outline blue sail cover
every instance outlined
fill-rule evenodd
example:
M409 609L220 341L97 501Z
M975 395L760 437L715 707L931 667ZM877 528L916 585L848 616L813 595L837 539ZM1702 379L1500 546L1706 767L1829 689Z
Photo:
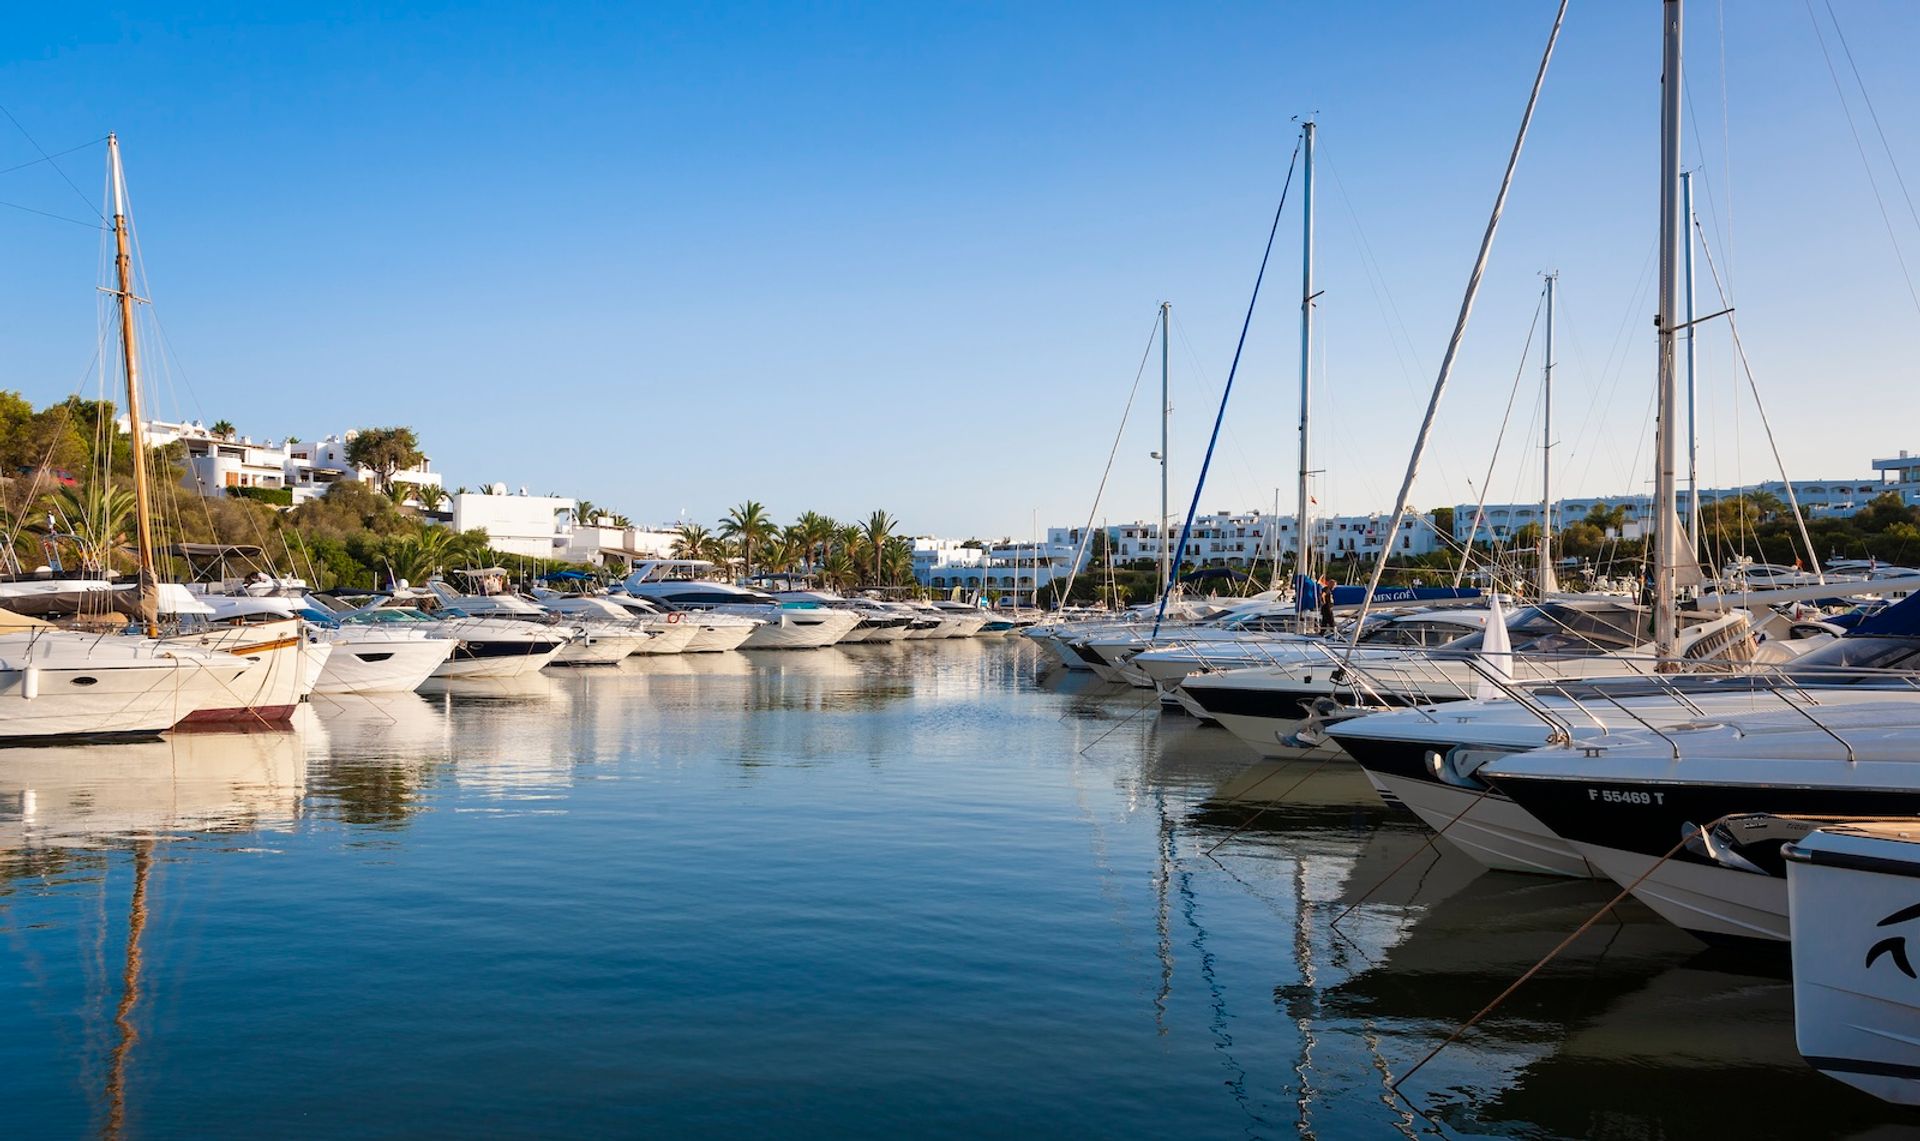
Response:
M1374 594L1373 605L1399 605L1480 600L1483 596L1481 589L1470 587L1383 587ZM1321 586L1307 576L1295 576L1295 587L1298 610L1318 609L1321 604ZM1337 585L1332 588L1332 603L1336 608L1357 607L1365 603L1367 592L1365 585Z

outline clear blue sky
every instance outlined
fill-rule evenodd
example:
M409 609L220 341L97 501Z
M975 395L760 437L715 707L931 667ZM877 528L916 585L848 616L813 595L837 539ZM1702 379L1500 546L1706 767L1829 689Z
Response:
M0 101L49 152L121 133L148 276L173 357L155 383L158 414L231 420L255 437L410 423L452 484L506 483L591 498L642 520L709 519L752 496L783 520L809 508L849 517L883 505L915 533L998 535L1084 518L1159 300L1175 303L1176 500L1188 494L1301 113L1321 121L1318 500L1354 512L1390 505L1553 11L1550 1L1498 3L1251 5L430 5L203 5L193 12L49 4L15 14L0 55ZM1920 443L1920 322L1801 0L1725 4L1695 0L1689 11L1690 160L1789 467L1796 476L1864 476L1870 458ZM1416 505L1467 501L1483 473L1547 267L1563 274L1557 463L1568 494L1640 489L1648 478L1659 4L1575 0ZM66 221L0 208L0 383L44 402L80 388L94 351L98 235ZM1297 394L1298 216L1290 205L1204 508L1292 507ZM1920 190L1919 5L1833 0L1901 172ZM1765 479L1772 468L1721 328L1701 339L1704 465L1717 484ZM1150 374L1102 513L1116 520L1157 511ZM1496 499L1537 495L1536 383L1528 377L1494 484ZM44 163L0 176L0 201L84 220L83 198ZM1920 233L1855 91L1854 113L1906 259L1920 272ZM102 146L58 160L86 198L99 196ZM23 134L0 121L0 167L37 157ZM1828 47L1847 85L1853 77L1828 25Z

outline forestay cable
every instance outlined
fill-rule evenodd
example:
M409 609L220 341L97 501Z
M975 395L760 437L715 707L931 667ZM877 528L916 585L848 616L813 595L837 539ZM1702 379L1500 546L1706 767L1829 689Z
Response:
M1226 409L1262 284L1299 156L1300 144L1297 140L1268 237L1208 443L1179 541L1170 564L1169 577L1163 587L1154 622L1153 635L1158 636L1165 613L1168 599L1179 576L1181 564L1222 426Z

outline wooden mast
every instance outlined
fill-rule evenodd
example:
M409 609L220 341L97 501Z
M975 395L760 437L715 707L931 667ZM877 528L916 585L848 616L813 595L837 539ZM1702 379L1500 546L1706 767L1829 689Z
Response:
M123 358L134 487L138 558L138 617L148 637L158 635L157 573L155 567L143 416L140 400L134 306L137 300L133 287L122 167L116 134L109 134L108 147L113 199L113 224L116 247L117 296L119 300Z

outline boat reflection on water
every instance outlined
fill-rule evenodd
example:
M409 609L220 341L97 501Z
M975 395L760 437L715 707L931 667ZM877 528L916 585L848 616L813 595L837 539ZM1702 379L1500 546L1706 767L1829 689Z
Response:
M425 785L452 763L451 719L444 698L407 694L315 697L312 709L328 735L324 746L309 749L309 813L316 818L379 830L403 825L422 809ZM490 684L476 679L450 683L458 686Z
M1268 938L1291 946L1292 962L1267 977L1273 1012L1298 1031L1289 1084L1298 1093L1297 1124L1330 1132L1365 1123L1400 1133L1638 1138L1697 1136L1894 1136L1899 1112L1822 1078L1799 1058L1793 1041L1791 988L1779 965L1702 951L1699 943L1631 900L1606 913L1503 1004L1395 1091L1391 1084L1610 902L1612 885L1486 871L1380 801L1350 761L1313 756L1246 763L1246 753L1215 746L1222 733L1164 717L1139 777L1165 800L1161 860L1152 882L1161 904L1162 980L1153 1001L1156 1020L1198 997L1221 1004L1255 979L1236 978L1213 946L1231 946L1263 914ZM1238 1056L1228 1086L1262 1047L1245 1004L1214 1030L1220 1049ZM1352 1115L1362 1101L1400 1110L1399 1125ZM1188 946L1204 952L1197 980L1177 952ZM1277 1125L1272 1101L1256 1108L1264 1125Z
M0 751L0 894L11 894L17 883L40 876L98 885L99 905L77 922L97 928L92 940L102 951L98 974L88 980L86 1056L82 1061L101 1137L123 1137L128 1123L128 1078L152 998L146 933L163 901L156 896L155 872L163 842L207 837L292 831L302 817L308 747L324 747L325 731L303 707L286 730L176 732L163 741L119 745L111 749L28 748ZM103 958L118 916L110 906L118 849L127 851L131 878L115 964Z
M0 750L0 848L15 857L50 848L100 848L130 839L177 834L290 830L301 816L308 748L325 748L326 732L308 710L302 709L289 729L245 731L179 731L160 741L122 744L109 748L20 748Z

